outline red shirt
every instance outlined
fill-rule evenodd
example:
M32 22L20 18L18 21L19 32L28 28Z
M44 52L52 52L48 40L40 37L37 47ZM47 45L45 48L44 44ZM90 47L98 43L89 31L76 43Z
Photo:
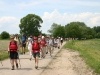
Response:
M40 44L37 42L33 42L32 47L32 49L33 53L40 52Z

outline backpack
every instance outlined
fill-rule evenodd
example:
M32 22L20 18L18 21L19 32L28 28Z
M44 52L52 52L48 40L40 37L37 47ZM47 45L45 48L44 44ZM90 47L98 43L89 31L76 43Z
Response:
M41 40L40 43L40 44L44 46L46 43L46 41L45 40Z
M39 43L37 42L33 42L32 46L32 50L39 50L40 48Z
M9 47L10 51L17 51L18 48L17 43L15 40L14 42L10 42Z
M27 38L25 37L27 36L22 36L21 40L22 38L22 42L25 42Z

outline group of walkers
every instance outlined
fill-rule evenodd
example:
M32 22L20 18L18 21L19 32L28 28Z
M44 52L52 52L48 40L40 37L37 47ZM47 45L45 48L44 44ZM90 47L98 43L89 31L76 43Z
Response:
M37 70L38 66L38 62L39 60L37 59L41 58L45 58L46 56L46 54L50 54L50 56L51 58L54 50L54 47L60 49L60 44L61 46L63 42L63 38L57 37L58 38L54 38L51 36L47 37L43 36L42 35L37 37L38 36L34 36L30 35L28 38L24 35L22 35L19 39L18 34L14 35L10 37L11 39L10 44L9 42L8 53L9 53L12 67L12 70L16 69L15 68L14 63L15 63L17 70L19 66L18 63L17 59L19 59L19 52L20 48L22 48L20 52L23 54L25 54L26 50L26 45L29 51L30 57L29 59L32 60L32 57L34 57L35 63L35 67Z

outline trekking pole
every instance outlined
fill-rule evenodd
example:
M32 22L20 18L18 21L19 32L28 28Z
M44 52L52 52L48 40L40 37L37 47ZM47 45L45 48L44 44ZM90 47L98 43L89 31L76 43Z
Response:
M18 57L20 68L21 68L20 60L19 56L20 54L18 50Z
M2 61L0 58L0 62L3 67Z
M1 59L0 61L1 65L3 66Z

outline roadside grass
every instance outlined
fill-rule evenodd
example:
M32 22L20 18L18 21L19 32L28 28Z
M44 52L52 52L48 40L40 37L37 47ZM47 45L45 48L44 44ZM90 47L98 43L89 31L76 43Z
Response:
M86 62L90 67L94 69L94 73L95 72L100 74L100 39L94 39L90 40L76 40L70 41L67 43L65 43L67 44L63 47L68 48L75 50L78 50L80 54L80 56L84 58Z
M10 40L0 40L0 60L3 60L9 58L8 49L9 44ZM21 51L21 47L19 51L20 51L20 54L22 54ZM26 48L26 52L28 52L27 47Z

